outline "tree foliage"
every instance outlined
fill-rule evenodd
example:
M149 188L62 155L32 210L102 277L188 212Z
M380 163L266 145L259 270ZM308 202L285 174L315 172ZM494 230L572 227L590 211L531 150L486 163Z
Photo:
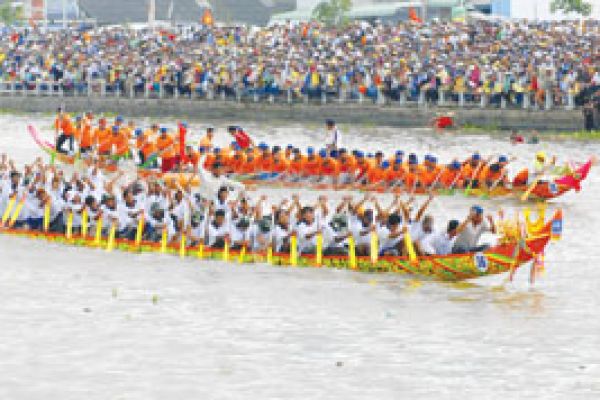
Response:
M346 19L346 15L352 6L352 0L329 0L319 3L314 9L312 14L313 18L328 25L335 25L344 23Z
M553 0L551 4L551 10L553 13L559 10L567 13L571 13L571 12L580 14L583 16L589 16L592 10L592 6L589 2L582 0Z
M10 2L6 2L0 5L0 22L8 26L13 25L14 23L22 18L22 7L14 7Z

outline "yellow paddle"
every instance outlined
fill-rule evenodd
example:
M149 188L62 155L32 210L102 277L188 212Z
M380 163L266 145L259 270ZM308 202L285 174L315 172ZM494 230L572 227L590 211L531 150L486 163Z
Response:
M224 243L224 245L222 259L224 262L228 262L229 260L229 240L225 240Z
M87 237L88 229L88 213L86 208L84 208L82 212L82 218L81 233L83 238L85 238Z
M94 243L95 246L99 246L101 245L102 231L103 220L102 218L98 218L96 227Z
M15 211L9 221L9 227L13 227L17 220L24 206L25 201L25 197L23 197L19 202L15 210Z
M274 247L270 246L267 249L267 263L269 264L273 264L273 248Z
M70 211L68 216L67 219L66 234L66 238L67 240L71 240L72 239L72 235L73 221L74 215L73 211Z
M370 252L371 262L374 266L377 263L378 259L379 248L378 239L377 233L374 231L372 233L371 231L370 244Z
M418 262L412 239L409 231L408 230L405 232L404 239L405 246L409 257L409 261L414 264Z
M316 253L315 262L316 266L320 266L322 265L323 251L323 237L322 233L319 232L316 236Z
M139 247L140 246L145 224L144 215L142 214L141 213L138 223L136 231L135 242L135 246Z
M167 241L168 237L167 232L167 227L165 226L162 230L161 243L160 252L162 253L166 253L167 247Z
M108 241L107 246L107 251L109 252L113 251L115 242L116 228L116 224L114 221L111 225L109 233Z
M246 247L244 244L241 249L238 258L238 263L241 264L244 262L246 253Z
M11 197L5 210L2 217L1 224L2 225L6 224L11 214L11 213L16 201L16 195L12 197Z
M527 201L530 195L537 186L541 178L540 177L536 177L534 181L523 195L522 195L520 200L523 202Z
M181 235L179 252L180 258L184 258L186 254L186 237L185 233L182 233Z
M290 265L293 266L297 266L298 258L297 239L295 235L290 236Z
M198 247L197 254L197 258L202 259L203 259L204 255L204 244L202 243L200 243Z
M356 269L357 267L356 256L356 252L355 241L353 237L354 236L349 236L348 239L348 249L349 265L351 269Z
M49 203L45 205L44 212L43 228L45 232L48 232L50 224L50 219L51 207Z

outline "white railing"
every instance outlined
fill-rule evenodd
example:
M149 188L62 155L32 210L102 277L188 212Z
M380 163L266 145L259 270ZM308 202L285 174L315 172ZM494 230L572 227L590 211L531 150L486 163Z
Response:
M182 99L224 102L231 101L242 103L299 104L325 105L330 104L371 104L390 107L413 107L424 108L433 107L456 108L551 110L562 108L569 110L575 109L575 102L573 93L565 94L559 103L555 103L551 92L547 91L543 103L538 103L532 93L513 93L510 98L502 93L487 94L483 93L453 92L447 89L441 89L435 92L420 91L417 95L411 95L408 91L396 89L386 93L380 89L373 93L366 95L356 87L341 85L337 87L323 87L303 92L291 88L280 90L266 90L262 88L223 88L208 82L180 87L170 83L135 84L134 82L123 82L109 83L103 79L91 79L83 82L61 81L34 81L30 82L12 81L0 81L0 96L67 97L82 97L177 100Z

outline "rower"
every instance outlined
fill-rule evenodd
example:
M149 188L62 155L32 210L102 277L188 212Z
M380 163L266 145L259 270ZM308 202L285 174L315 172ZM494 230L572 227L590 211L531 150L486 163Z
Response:
M457 254L462 254L476 252L480 252L485 250L490 246L478 244L482 234L487 233L496 233L496 229L493 217L489 214L486 219L483 217L484 211L482 207L476 205L471 208L467 223L463 230L456 239L453 248L452 253Z
M200 139L199 144L199 148L204 149L204 151L208 152L212 150L212 141L214 137L214 127L211 126L206 129L206 134Z
M68 114L63 112L62 108L58 108L58 115L55 121L55 129L57 134L56 145L56 150L60 153L65 154L69 153L63 149L64 142L69 142L69 149L72 154L74 150L74 139L75 129L70 117Z

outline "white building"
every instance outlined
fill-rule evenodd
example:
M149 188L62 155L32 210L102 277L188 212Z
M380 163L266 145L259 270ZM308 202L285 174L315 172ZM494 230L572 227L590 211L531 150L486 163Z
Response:
M492 14L509 18L535 20L553 20L576 19L582 18L579 14L572 13L570 14L565 14L561 12L552 13L550 5L553 0L491 0L491 10ZM596 19L600 19L600 0L585 0L592 5L592 14L587 18Z

